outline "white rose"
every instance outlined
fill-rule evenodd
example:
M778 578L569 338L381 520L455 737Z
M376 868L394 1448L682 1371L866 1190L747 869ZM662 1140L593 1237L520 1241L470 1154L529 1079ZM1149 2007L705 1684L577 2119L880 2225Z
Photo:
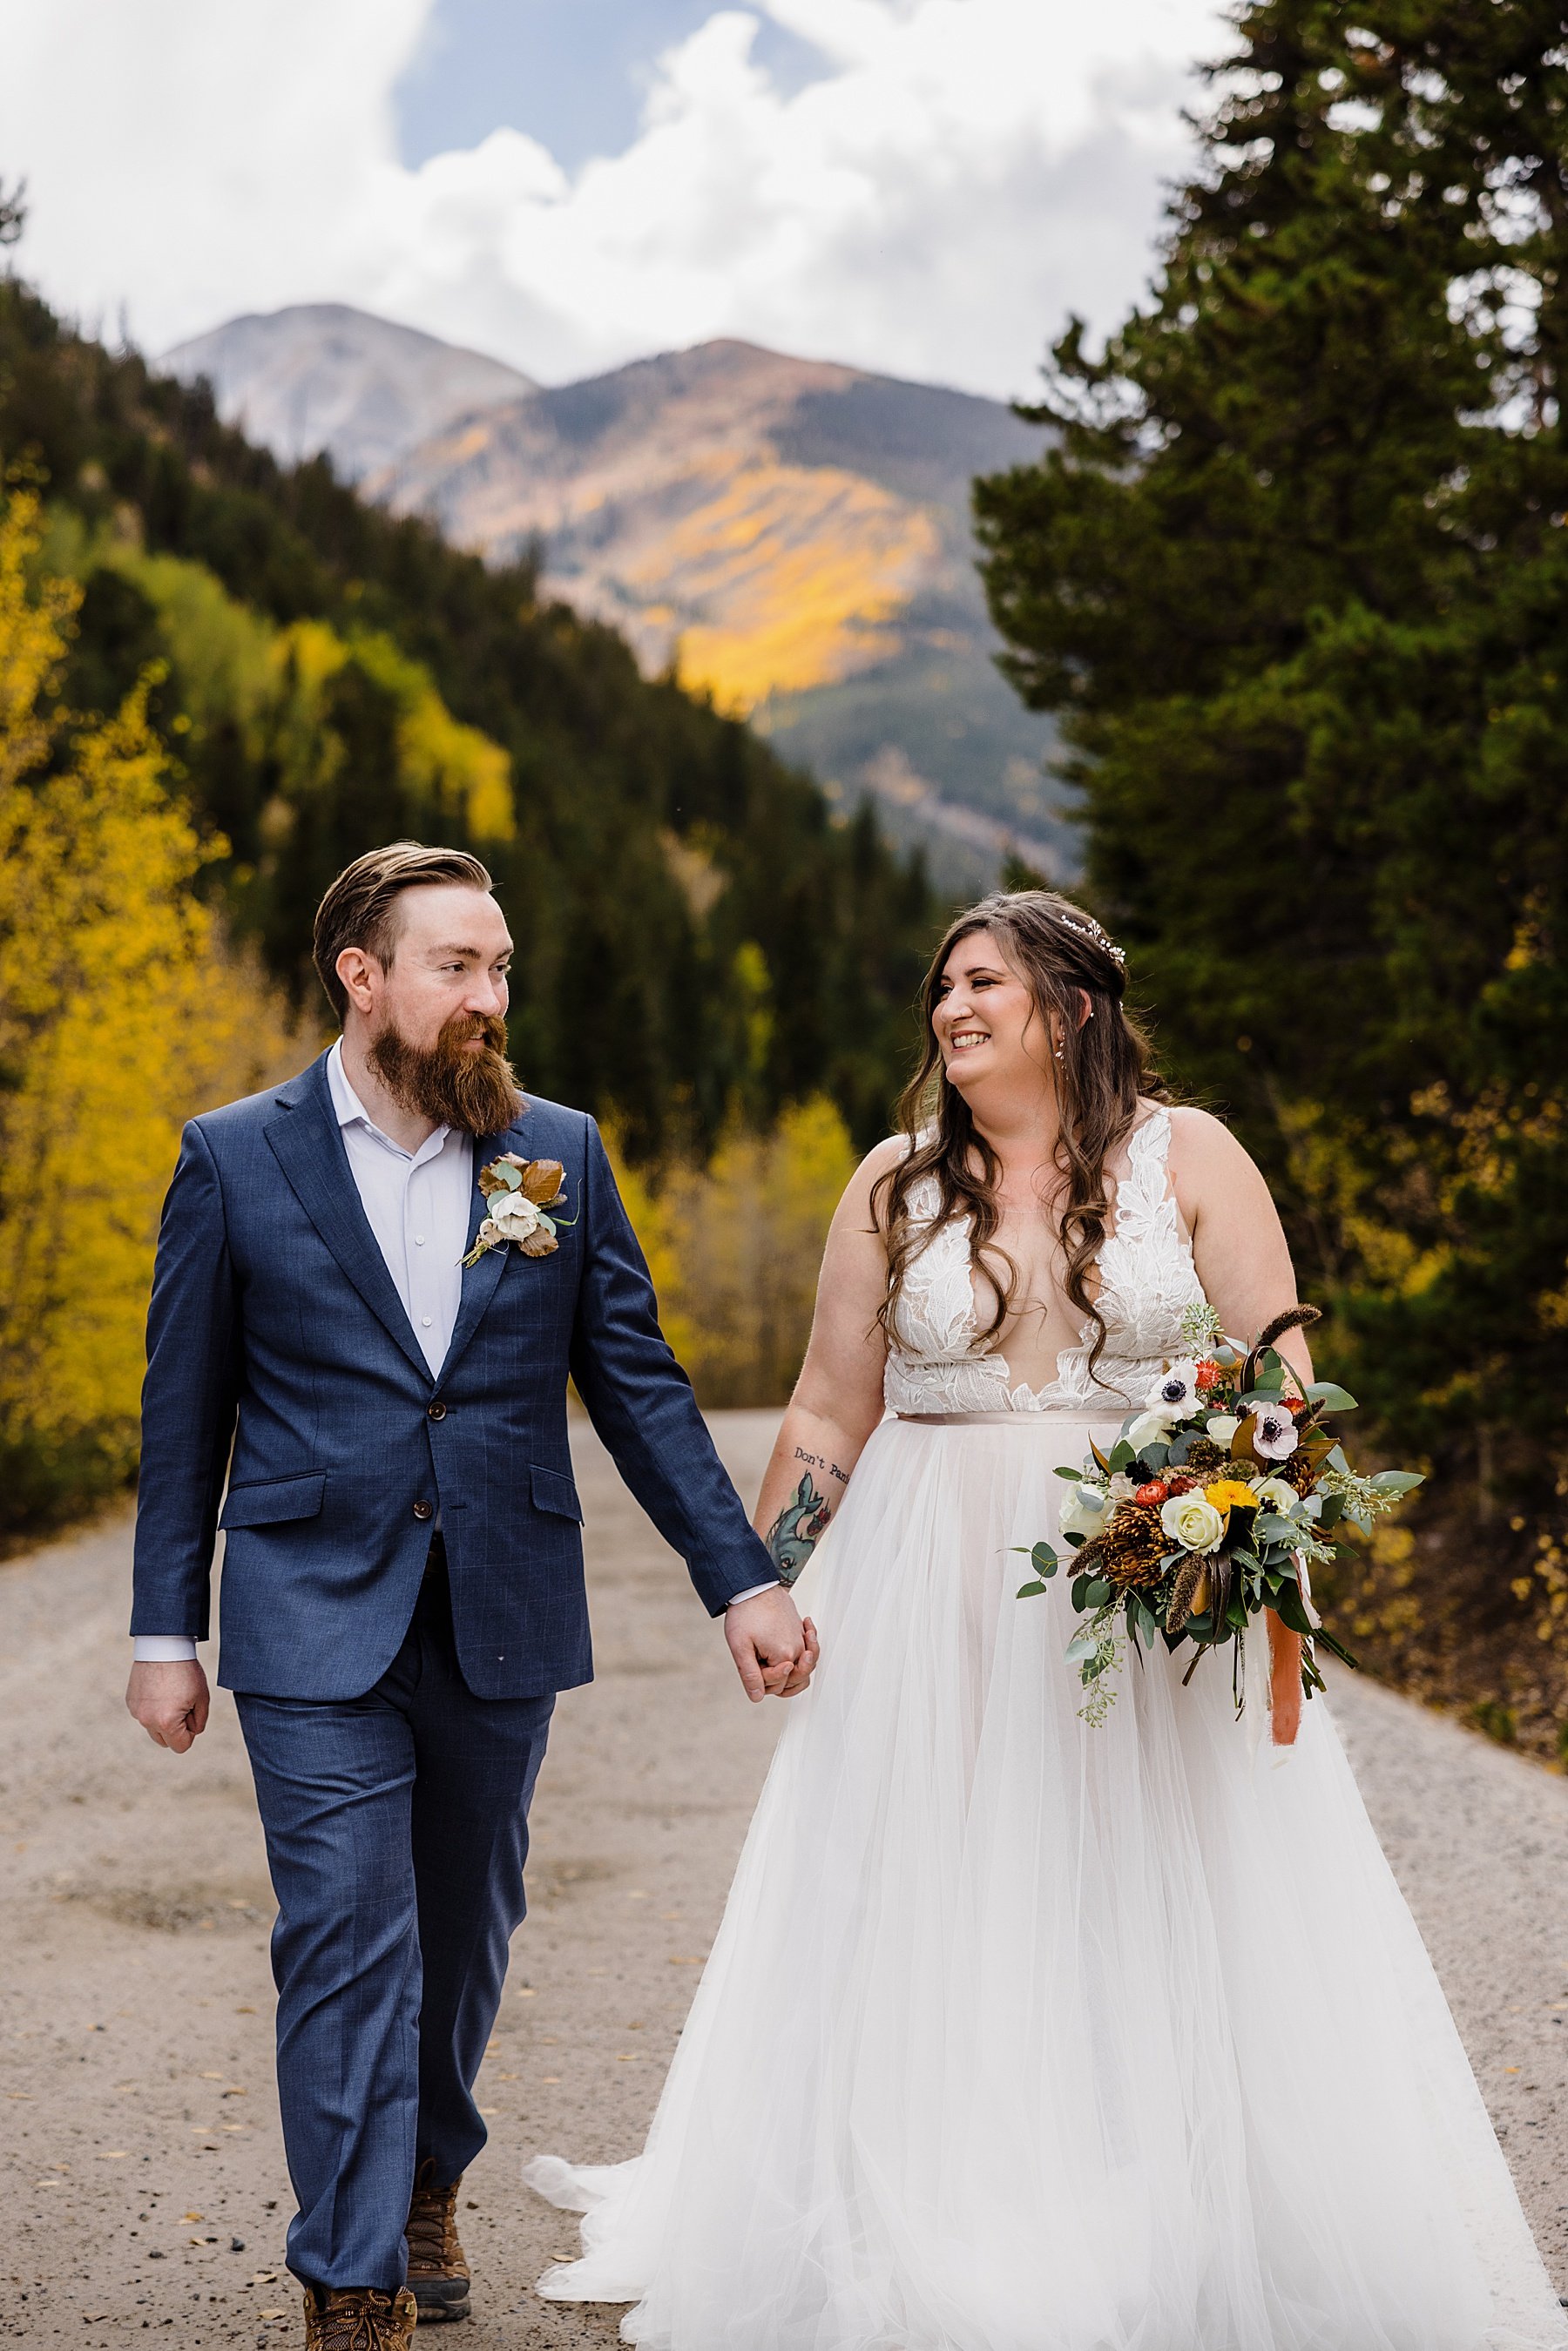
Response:
M1132 1421L1125 1430L1125 1438L1137 1451L1146 1444L1166 1441L1174 1418L1180 1416L1160 1409L1149 1409Z
M487 1213L489 1220L504 1238L509 1241L520 1241L536 1230L540 1223L540 1209L518 1190L495 1193L489 1200Z
M1208 1552L1216 1549L1224 1536L1226 1520L1200 1490L1196 1489L1168 1498L1160 1510L1160 1520L1165 1532L1189 1552Z
M1299 1499L1293 1489L1281 1479L1270 1476L1254 1483L1254 1489L1260 1505L1284 1514L1289 1514Z
M1212 1441L1222 1446L1228 1447L1239 1426L1239 1416L1231 1415L1213 1415L1207 1421L1207 1433Z
M1110 1506L1109 1493L1094 1487L1081 1484L1073 1489L1061 1510L1059 1524L1062 1535L1081 1534L1087 1540L1093 1540L1103 1531Z

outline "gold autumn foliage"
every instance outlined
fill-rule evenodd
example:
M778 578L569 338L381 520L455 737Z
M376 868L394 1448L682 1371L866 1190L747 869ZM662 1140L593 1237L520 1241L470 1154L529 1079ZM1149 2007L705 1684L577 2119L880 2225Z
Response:
M650 1264L666 1333L705 1407L769 1405L785 1403L798 1374L809 1335L823 1244L834 1209L856 1163L856 1153L834 1105L819 1096L785 1113L773 1133L761 1135L734 1125L706 1169L678 1165L654 1182L627 1165L609 1137L622 1194Z
M44 1525L121 1480L134 1464L144 1323L159 1210L185 1117L249 1090L290 1064L291 1040L269 991L248 967L232 957L192 884L208 853L169 789L165 754L146 723L144 685L109 718L78 719L51 699L81 593L73 581L29 576L40 545L37 499L19 491L0 506L0 1472L5 1479L5 1526Z

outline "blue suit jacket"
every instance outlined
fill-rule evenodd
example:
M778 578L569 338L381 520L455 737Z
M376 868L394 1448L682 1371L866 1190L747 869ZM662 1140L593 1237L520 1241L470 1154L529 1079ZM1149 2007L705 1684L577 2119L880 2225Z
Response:
M531 1098L511 1128L476 1144L476 1169L506 1149L562 1162L568 1198L556 1254L528 1259L514 1246L490 1250L464 1273L460 1311L446 1362L433 1378L362 1210L331 1102L323 1058L289 1084L199 1117L188 1125L162 1217L151 1307L131 1631L205 1636L215 1527L226 1530L219 1681L245 1692L304 1698L351 1698L371 1688L393 1659L413 1613L438 1506L446 1541L458 1658L476 1697L531 1697L582 1683L592 1674L578 1502L567 1438L568 1372L632 1493L679 1552L710 1613L776 1573L718 1460L686 1379L660 1332L650 1279L593 1121L574 1110ZM470 1237L485 1206L475 1182Z

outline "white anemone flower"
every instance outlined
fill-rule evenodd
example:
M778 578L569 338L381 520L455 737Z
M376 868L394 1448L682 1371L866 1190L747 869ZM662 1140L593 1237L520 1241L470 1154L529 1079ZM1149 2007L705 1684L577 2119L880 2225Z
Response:
M1181 1419L1195 1410L1197 1398L1197 1365L1195 1360L1186 1359L1170 1365L1161 1373L1145 1399L1147 1411L1161 1414L1168 1420Z
M1282 1404L1260 1405L1257 1410L1251 1440L1254 1452L1263 1460L1282 1460L1290 1458L1298 1448L1299 1436L1293 1416Z

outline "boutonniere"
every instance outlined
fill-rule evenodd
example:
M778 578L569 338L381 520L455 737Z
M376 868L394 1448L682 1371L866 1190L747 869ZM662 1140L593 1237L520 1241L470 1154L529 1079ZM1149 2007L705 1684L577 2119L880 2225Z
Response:
M488 1204L487 1213L478 1228L474 1248L462 1261L464 1268L472 1267L486 1251L514 1241L529 1258L540 1258L558 1250L557 1228L563 1220L546 1213L565 1204L562 1164L552 1159L526 1160L507 1153L483 1168L478 1175L478 1185Z

